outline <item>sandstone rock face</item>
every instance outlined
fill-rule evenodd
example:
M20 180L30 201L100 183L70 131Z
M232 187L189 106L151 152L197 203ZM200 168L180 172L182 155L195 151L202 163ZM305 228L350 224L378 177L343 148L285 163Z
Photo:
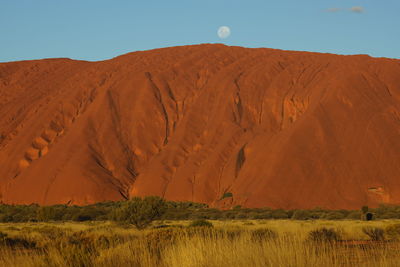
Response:
M297 208L358 208L364 205L374 206L383 203L400 204L400 60L378 59L363 55L345 56L264 49L251 49L218 45L197 45L131 53L103 62L88 62L58 59L4 63L0 64L0 199L2 203L85 204L108 200L118 200L134 196L159 195L171 200L185 200L208 203L219 208L237 205L252 207Z

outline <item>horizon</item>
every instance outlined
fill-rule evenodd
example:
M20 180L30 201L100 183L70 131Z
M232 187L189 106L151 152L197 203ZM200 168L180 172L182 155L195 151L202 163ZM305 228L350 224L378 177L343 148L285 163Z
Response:
M50 57L46 58L28 59L24 59L4 62L0 61L0 64L5 63L9 63L26 61L30 61L49 60L64 59L76 61L93 62L92 63L112 60L119 57L133 53L144 52L173 48L193 46L214 45L220 45L228 47L236 47L246 49L265 49L276 50L284 52L293 52L306 53L326 55L343 56L367 56L373 58L379 59L400 60L400 58L394 58L386 57L374 56L367 54L344 54L325 52L319 52L299 50L289 50L276 48L264 47L248 47L237 45L229 45L222 43L198 43L200 44L180 45L165 47L160 47L144 50L129 51L125 53L109 58L97 60L91 60L79 59L67 57Z
M165 2L155 0L150 3L136 3L129 1L121 1L117 4L102 0L74 1L55 3L50 0L31 1L27 0L15 1L5 0L0 5L0 23L2 24L0 48L0 62L6 62L52 58L70 58L75 60L96 61L107 60L130 52L143 51L179 46L222 43L226 45L250 48L268 48L289 51L298 51L344 55L355 55L364 54L372 57L400 59L398 44L400 40L400 21L396 10L400 10L400 2L393 0L388 0L382 3L371 0L332 1L328 3L312 0L304 2L289 0L278 2L255 0L250 1L230 0L191 2L176 0ZM228 29L225 35L219 35L218 30L223 26Z

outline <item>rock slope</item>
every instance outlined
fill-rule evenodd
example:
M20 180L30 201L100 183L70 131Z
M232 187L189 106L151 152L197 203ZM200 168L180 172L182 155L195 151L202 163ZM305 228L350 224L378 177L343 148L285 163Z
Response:
M363 205L373 206L382 203L400 204L400 60L378 59L364 55L346 56L265 49L253 49L204 44L193 46L175 47L127 54L107 61L91 62L57 59L0 63L0 201L5 203L86 204L100 201L125 199L132 196L159 195L171 200L185 200L208 203L213 206L224 207L239 205L250 207L297 208L358 208Z

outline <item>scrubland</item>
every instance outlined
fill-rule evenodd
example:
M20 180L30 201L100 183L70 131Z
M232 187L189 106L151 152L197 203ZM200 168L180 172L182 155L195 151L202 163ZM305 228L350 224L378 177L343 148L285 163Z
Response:
M90 222L42 222L4 223L0 224L0 266L162 266L209 266L351 266L399 266L400 258L400 220L359 221L351 220L308 220L304 221L294 220L210 220L212 227L203 222L197 223L198 226L190 226L191 221L174 221L162 220L153 222L147 229L139 231L130 225L106 221ZM377 237L372 230L378 230Z

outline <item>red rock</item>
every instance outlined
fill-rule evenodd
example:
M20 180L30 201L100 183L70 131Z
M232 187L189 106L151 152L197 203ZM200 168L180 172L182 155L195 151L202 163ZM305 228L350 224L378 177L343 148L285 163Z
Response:
M372 58L364 55L350 56L208 45L175 47L128 54L103 62L89 62L58 59L4 63L0 64L0 181L1 201L5 203L42 204L68 203L85 204L108 200L119 200L130 196L159 195L171 200L187 200L206 203L220 207L239 205L251 207L298 208L358 208L364 205L375 206L381 203L400 204L400 60ZM221 200L222 195L230 191L233 197Z

